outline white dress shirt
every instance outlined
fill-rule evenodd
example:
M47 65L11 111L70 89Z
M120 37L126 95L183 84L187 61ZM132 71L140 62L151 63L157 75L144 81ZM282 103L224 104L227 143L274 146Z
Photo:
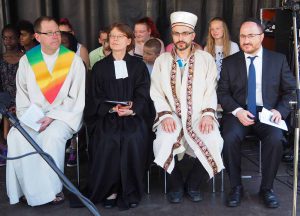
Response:
M254 60L253 63L255 68L256 80L256 105L259 106L263 106L262 91L262 66L263 54L263 50L262 45L259 50L256 54L257 55L252 55L245 53L244 53L247 71L247 75L248 77L249 68L251 61L248 57L252 57L257 56ZM235 117L237 113L237 112L243 108L240 107L231 112Z

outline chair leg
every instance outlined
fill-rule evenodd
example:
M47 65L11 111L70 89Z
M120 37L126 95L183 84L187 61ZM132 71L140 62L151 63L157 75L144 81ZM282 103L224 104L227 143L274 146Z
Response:
M88 149L89 143L89 139L87 126L85 125L84 124L85 129L86 143L86 147L87 145L86 149L87 151ZM89 156L88 151L87 152L88 160L89 158Z
M164 193L167 194L167 171L164 171Z
M76 148L76 152L77 166L77 184L79 188L80 185L80 174L79 159L79 144L78 139L79 141L78 136L78 135L77 133L76 140L77 145Z
M261 141L259 141L259 173L261 173L262 169L262 150Z
M148 169L147 172L147 194L150 194L150 169Z
M213 186L213 193L217 192L216 191L216 180L215 175L213 178L212 176Z
M221 192L224 192L224 169L222 169L221 174Z
M221 172L221 186L220 191L223 192L224 192L224 169L222 169ZM222 157L222 162L223 160L223 154L221 155Z

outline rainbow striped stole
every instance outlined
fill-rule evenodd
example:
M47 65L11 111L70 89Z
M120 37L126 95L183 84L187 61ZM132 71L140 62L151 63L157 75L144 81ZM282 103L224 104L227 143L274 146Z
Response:
M29 50L31 51L26 52L26 55L34 73L36 78L37 83L46 99L50 104L54 101L60 90L67 76L71 66L75 53L61 45L59 49L59 54L54 67L52 75L48 70L46 63L44 61L41 51L41 46L39 45Z

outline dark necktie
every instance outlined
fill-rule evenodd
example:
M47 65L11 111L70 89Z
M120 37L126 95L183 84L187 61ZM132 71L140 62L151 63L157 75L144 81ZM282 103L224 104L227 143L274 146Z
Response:
M248 57L251 61L249 66L248 77L248 95L247 99L248 105L248 111L251 112L256 118L256 75L255 68L253 63L254 59L258 56L253 56L255 57Z

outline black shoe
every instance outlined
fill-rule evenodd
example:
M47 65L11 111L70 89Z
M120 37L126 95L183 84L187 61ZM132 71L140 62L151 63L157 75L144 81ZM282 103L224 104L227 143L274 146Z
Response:
M294 159L294 155L293 152L289 152L285 154L284 154L282 158L282 161L288 163L292 163Z
M167 197L168 201L171 203L181 203L182 201L183 196L183 192L179 191L180 192L168 192Z
M276 208L280 206L278 205L280 205L277 197L272 189L268 189L270 190L261 190L259 194L263 201L266 207L271 208Z
M129 206L131 208L136 208L138 205L138 203L130 203Z
M190 188L186 183L185 187L185 191L189 199L194 202L198 202L202 200L202 196L200 190L196 189L194 189Z
M239 186L236 186L232 188L230 193L227 199L227 206L230 207L236 207L240 205L241 199L243 195L243 188L240 184Z
M116 199L105 199L105 201L103 203L104 208L105 208L109 209L114 207L116 204Z
M190 190L186 192L187 194L189 199L194 202L199 202L203 199L200 191L196 191Z

